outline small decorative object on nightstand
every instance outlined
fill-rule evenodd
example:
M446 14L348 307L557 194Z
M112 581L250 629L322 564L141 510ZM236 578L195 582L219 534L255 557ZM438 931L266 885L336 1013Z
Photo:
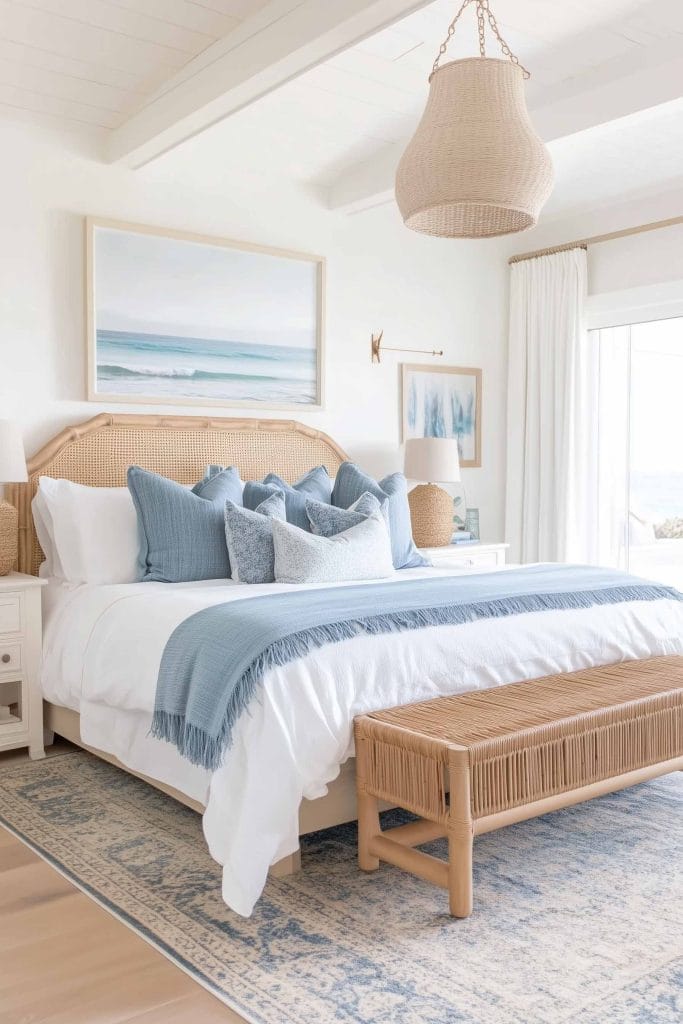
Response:
M15 483L26 482L28 478L22 437L16 424L8 420L0 420L0 483ZM12 570L16 561L18 541L18 514L16 508L8 502L0 500L0 576L5 576Z
M408 493L408 502L410 507L413 536L418 547L439 547L449 545L453 534L453 497L432 481L455 483L460 481L460 469L457 439L424 437L405 440L405 476L412 480L425 480L431 482L418 485Z
M35 760L44 756L42 693L40 683L42 639L41 589L45 582L37 577L15 573L11 573L0 578L0 751L28 746L30 757Z
M430 560L434 567L470 570L493 568L505 565L508 545L504 543L490 543L473 542L429 548L421 548L420 553Z

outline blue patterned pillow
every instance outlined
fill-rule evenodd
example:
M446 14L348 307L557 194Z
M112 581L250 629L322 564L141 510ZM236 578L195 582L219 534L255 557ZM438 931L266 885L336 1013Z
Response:
M250 584L274 582L274 550L272 526L272 519L286 520L285 498L281 491L275 491L253 511L242 507L229 500L225 506L225 532L233 579L239 582Z
M385 578L394 575L390 539L383 516L378 511L346 531L329 538L309 534L287 523L273 521L273 537L275 556L275 577L277 582L296 584L353 581Z
M275 473L269 473L262 483L251 481L245 484L243 496L244 507L254 510L275 491L284 492L288 522L310 532L310 525L306 510L306 499L313 499L330 504L332 494L332 482L324 465L311 470L293 485L289 485Z
M226 578L230 577L230 566L224 530L224 508L226 500L241 501L241 484L237 470L232 467L205 478L190 490L174 481L133 465L128 471L128 485L136 509L140 541L139 578L146 581L174 582Z
M306 506L307 513L313 534L329 538L334 536L358 524L377 512L382 511L388 529L387 501L381 502L369 492L364 492L358 500L348 509L342 509L326 503L308 500Z
M343 462L337 474L332 495L332 504L339 508L347 509L367 491L381 502L386 500L389 526L391 538L393 563L396 569L426 566L430 564L418 551L413 541L406 479L402 473L394 473L377 482L353 463Z

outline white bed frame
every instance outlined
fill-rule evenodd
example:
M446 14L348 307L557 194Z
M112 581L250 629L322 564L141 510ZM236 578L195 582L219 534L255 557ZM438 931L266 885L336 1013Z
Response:
M125 486L128 465L137 464L183 483L193 483L202 476L208 463L238 466L243 479L259 479L271 469L290 482L314 466L323 464L333 476L346 456L342 449L326 435L294 421L189 417L139 416L101 414L77 426L65 428L28 461L28 483L10 485L8 497L19 510L19 571L35 575L43 558L31 514L31 505L41 474L92 486ZM356 819L355 760L349 759L323 798L301 803L298 827L301 835ZM71 710L45 701L45 728L141 779L200 813L204 807L175 789L152 778L132 771L110 754L87 746L81 739L79 714ZM300 867L299 852L274 864L270 872L278 876L291 873Z

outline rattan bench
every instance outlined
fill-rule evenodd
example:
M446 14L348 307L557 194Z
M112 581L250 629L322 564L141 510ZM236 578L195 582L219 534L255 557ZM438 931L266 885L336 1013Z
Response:
M472 856L473 836L561 808L683 768L683 657L676 656L629 662L413 704L357 717L355 726L360 868L372 872L382 859L449 890L450 914L464 918L472 913ZM419 820L381 832L378 810L378 798L418 814ZM448 841L448 863L413 848L446 834Z

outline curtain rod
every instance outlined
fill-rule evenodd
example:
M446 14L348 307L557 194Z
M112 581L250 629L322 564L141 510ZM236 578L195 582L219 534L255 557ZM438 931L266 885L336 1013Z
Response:
M651 231L683 223L683 215L667 219L590 237L530 252L513 255L507 262L510 264L577 248L586 248L591 245L645 232Z

